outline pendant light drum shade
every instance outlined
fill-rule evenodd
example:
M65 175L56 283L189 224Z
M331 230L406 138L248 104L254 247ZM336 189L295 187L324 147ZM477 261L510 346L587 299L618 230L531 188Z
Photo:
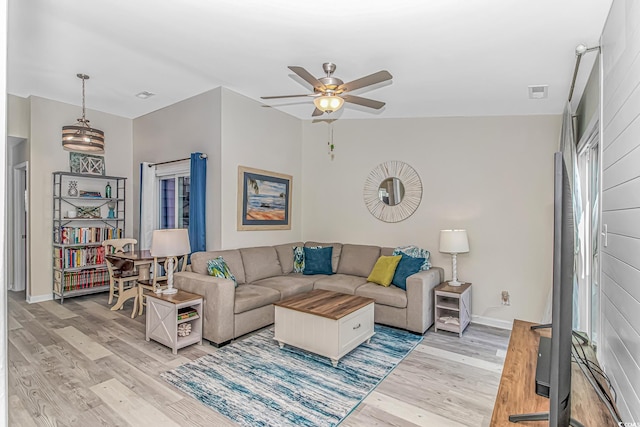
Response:
M62 140L63 148L68 151L78 151L98 153L104 153L104 133L103 131L83 125L75 125L63 126L62 131Z
M85 80L89 79L89 76L84 74L76 74L82 81L82 116L75 125L63 126L62 131L62 145L64 150L71 151L89 152L99 154L104 153L104 132L100 130L90 127L89 121L85 116Z

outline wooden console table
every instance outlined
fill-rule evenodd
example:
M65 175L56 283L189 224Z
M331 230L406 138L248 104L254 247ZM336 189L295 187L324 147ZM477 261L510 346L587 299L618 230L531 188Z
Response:
M504 426L513 427L521 426L540 427L548 425L548 422L534 421L515 423L509 423L508 415L549 411L549 399L540 396L535 393L535 377L539 336L550 336L550 330L546 329L531 331L530 327L535 324L515 319L512 331L491 421L490 427L500 427ZM572 363L572 417L584 424L585 427L617 427L603 402L599 398L593 388L576 363ZM595 356L589 346L583 346L589 358L595 360Z

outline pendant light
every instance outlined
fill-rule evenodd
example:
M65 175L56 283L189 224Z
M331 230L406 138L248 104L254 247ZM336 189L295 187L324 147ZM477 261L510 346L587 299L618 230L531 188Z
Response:
M62 126L62 145L65 150L70 151L90 152L97 154L104 154L104 132L100 130L90 127L89 121L85 116L85 80L91 78L85 74L76 74L82 81L82 116L75 125Z

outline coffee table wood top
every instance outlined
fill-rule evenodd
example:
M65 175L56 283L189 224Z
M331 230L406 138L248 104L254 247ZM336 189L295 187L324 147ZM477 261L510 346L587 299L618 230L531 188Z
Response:
M369 304L373 304L375 299L323 290L314 290L307 293L297 295L273 304L276 306L307 313L335 320L337 320L348 315Z

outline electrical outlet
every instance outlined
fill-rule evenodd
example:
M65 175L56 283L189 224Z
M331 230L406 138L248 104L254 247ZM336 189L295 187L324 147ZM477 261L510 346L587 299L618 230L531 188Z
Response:
M510 304L510 295L508 291L502 291L501 294L501 304L509 306Z

